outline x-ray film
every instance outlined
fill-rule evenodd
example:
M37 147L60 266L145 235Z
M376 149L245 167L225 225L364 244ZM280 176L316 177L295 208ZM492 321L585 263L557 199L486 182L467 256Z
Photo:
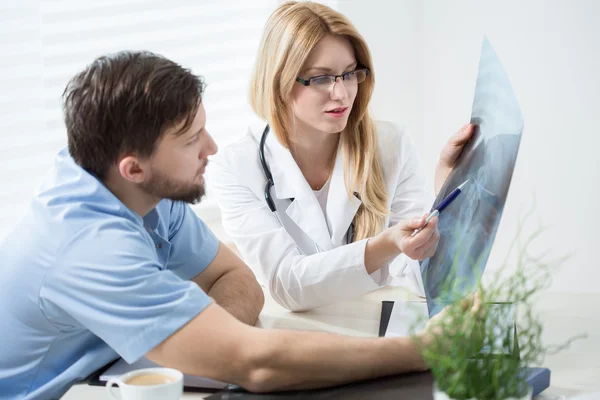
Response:
M460 196L441 213L439 220L440 241L435 256L421 262L421 270L430 316L439 312L445 303L451 302L472 292L484 271L502 214L516 160L523 129L523 117L507 76L494 50L488 40L484 38L482 46L471 117L471 123L476 125L474 135L462 152L455 168L442 187L434 203L434 208L453 190L463 182L468 181Z

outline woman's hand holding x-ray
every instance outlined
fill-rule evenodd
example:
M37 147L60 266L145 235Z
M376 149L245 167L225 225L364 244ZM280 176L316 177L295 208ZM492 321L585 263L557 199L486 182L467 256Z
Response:
M474 131L474 125L470 124L466 124L456 133L451 137L441 151L435 172L435 194L437 196L445 181L454 167L464 147L469 141L473 135Z
M437 248L440 236L438 229L438 217L434 217L420 232L413 237L410 236L415 229L423 227L427 214L424 216L412 219L399 221L397 224L389 228L392 234L393 240L399 250L413 260L423 260L433 256Z

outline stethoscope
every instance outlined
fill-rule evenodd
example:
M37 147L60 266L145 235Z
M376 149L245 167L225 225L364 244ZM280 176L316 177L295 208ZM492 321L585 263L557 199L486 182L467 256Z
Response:
M267 124L263 131L260 142L259 147L259 159L267 181L265 185L264 192L264 196L266 201L269 208L277 217L279 219L276 212L277 209L274 201L271 195L271 189L274 185L274 181L269 167L266 161L264 153L264 148L266 140L267 134L269 133L270 129L269 125ZM352 222L346 234L346 243L351 243L354 237L354 222ZM289 200L294 201L294 197Z
M273 178L269 167L266 161L264 154L264 147L267 135L270 129L269 125L267 124L262 134L259 147L259 157L265 176L267 180L264 191L264 196L268 206L272 212L276 213L276 207L274 202L271 196L270 190L274 184Z

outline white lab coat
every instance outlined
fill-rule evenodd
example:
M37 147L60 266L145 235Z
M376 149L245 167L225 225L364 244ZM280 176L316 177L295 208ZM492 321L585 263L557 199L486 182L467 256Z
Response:
M260 163L258 152L260 140L265 125L252 126L241 139L221 149L209 164L207 175L208 188L215 194L222 213L222 223L227 234L231 236L245 262L251 267L260 283L269 289L271 295L279 304L293 311L305 310L358 296L389 284L403 284L418 294L423 295L423 287L418 263L403 255L370 275L365 271L364 256L367 239L346 245L346 234L361 202L356 196L348 197L344 182L344 163L342 151L338 152L331 178L326 208L326 220L320 204L289 151L278 142L273 132L269 132L265 145L265 156L275 181L271 193L277 208L276 215L270 211L264 197L266 178ZM417 154L410 139L399 126L387 122L377 122L376 126L381 162L388 195L388 206L391 211L386 226L391 226L400 220L421 215L431 207L433 196L428 189Z

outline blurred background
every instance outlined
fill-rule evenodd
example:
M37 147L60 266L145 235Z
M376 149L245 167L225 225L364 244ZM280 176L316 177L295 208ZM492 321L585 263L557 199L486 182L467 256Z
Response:
M374 117L406 125L431 178L439 152L448 137L469 120L482 36L487 34L506 70L524 114L525 129L509 195L488 266L489 271L500 268L521 217L534 203L533 218L528 223L528 228L549 227L531 248L538 255L562 256L570 252L574 255L555 272L551 291L600 293L600 263L595 253L600 216L593 211L600 194L600 167L596 164L600 147L600 26L600 2L593 0L458 0L454 1L438 0L342 0L322 2L346 14L369 43L373 56L377 83L371 107ZM67 144L59 100L68 80L99 55L124 49L147 50L159 53L204 76L208 84L205 99L208 129L221 147L246 132L247 126L256 120L247 104L247 84L265 21L281 0L86 0L23 0L0 3L0 239L8 234L23 213L38 183L52 164L55 154ZM215 201L210 194L194 209L226 243Z

